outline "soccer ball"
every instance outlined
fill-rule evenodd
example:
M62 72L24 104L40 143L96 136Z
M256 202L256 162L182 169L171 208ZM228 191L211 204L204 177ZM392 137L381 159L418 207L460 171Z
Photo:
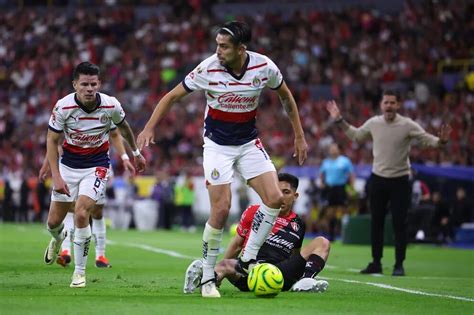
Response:
M234 237L235 236L237 235L237 231L238 225L239 224L235 223L231 225L229 231L230 236Z
M284 284L284 280L283 275L279 269L275 266L271 264L267 263L262 263L264 264L259 264L254 267L249 274L247 282L250 291L254 292L257 297L273 297L277 295L282 289Z

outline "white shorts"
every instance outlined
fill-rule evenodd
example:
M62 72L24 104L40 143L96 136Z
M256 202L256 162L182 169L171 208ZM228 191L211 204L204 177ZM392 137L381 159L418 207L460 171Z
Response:
M96 205L103 205L101 206L105 205L106 200L105 191L104 189L104 191L100 196L96 203Z
M53 190L51 198L52 201L65 202L75 202L81 194L89 197L97 202L101 197L105 199L105 193L106 185L109 175L109 169L102 167L97 167L82 169L71 168L60 163L59 166L59 170L62 177L68 186L70 194L70 197L65 194L58 193Z
M204 136L204 143L203 164L206 183L212 185L230 184L233 180L234 170L237 170L243 178L247 181L264 173L276 170L269 156L266 152L260 140L256 139L245 144L236 146L228 145L219 145L208 138Z

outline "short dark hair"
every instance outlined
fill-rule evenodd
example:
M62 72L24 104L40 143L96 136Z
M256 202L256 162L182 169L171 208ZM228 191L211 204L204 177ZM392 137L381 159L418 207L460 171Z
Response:
M387 89L389 90L384 90L382 94L382 97L386 95L389 96L394 96L396 97L396 101L399 102L400 100L400 93L394 90L393 90Z
M100 68L96 65L92 63L88 62L82 62L75 67L73 73L73 79L75 80L79 79L80 74L91 75L95 75L100 76Z
M248 44L251 40L251 31L249 25L244 22L238 21L231 21L226 23L219 29L217 33L223 35L230 35L232 43L236 46L240 44Z
M279 173L278 176L278 180L281 181L288 182L292 188L296 191L299 185L299 180L296 176L286 173Z

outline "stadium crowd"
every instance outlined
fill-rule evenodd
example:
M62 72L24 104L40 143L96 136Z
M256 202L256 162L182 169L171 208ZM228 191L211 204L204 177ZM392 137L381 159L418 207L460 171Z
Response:
M443 121L448 122L453 126L452 140L445 151L412 149L412 161L431 164L458 165L473 165L474 134L472 130L473 95L467 80L438 71L439 63L445 60L460 60L472 58L472 48L465 38L472 22L465 3L461 1L455 6L432 2L421 5L406 5L397 17L373 11L353 8L341 12L295 11L287 17L272 14L238 17L248 21L254 30L251 50L263 53L276 61L297 100L310 148L307 165L320 165L329 144L336 140L354 164L371 163L370 144L362 145L351 143L330 123L324 105L328 98L338 99L351 123L357 125L376 113L381 89L388 86L403 91L402 113L416 119L428 132L435 132ZM117 96L127 112L127 118L135 132L141 130L158 100L202 60L215 50L214 33L208 30L222 22L205 7L205 1L192 1L194 6L176 15L157 10L150 14L132 7L65 8L28 8L4 11L0 16L0 168L3 175L20 169L26 177L36 175L45 152L46 128L52 106L58 98L71 92L71 68L80 61L89 60L101 66L103 81L102 91ZM155 145L145 153L150 166L147 171L152 174L158 169L174 174L184 169L194 175L201 175L201 134L205 107L202 96L193 95L176 107L159 126ZM288 149L293 146L290 124L285 121L284 112L276 96L264 94L260 110L266 113L257 118L261 138L279 166L295 164ZM119 166L120 157L113 156L113 162Z

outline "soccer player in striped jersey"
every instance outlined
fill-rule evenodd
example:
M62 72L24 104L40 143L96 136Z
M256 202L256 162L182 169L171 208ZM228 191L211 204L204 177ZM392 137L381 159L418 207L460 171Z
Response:
M144 170L146 162L138 149L134 139L133 132L125 119L125 114L119 101L115 98L99 92L100 84L100 70L95 64L84 62L75 67L73 75L73 85L75 92L68 95L58 101L54 107L49 122L49 127L47 137L47 159L52 172L53 189L47 223L52 238L45 252L44 259L45 264L51 264L55 261L63 241L67 235L64 229L63 220L75 200L75 218L74 255L75 267L70 288L80 288L86 286L85 272L91 236L91 229L89 223L90 213L103 193L109 176L110 159L108 154L109 148L109 134L113 124L118 127L122 135L132 148L136 167L140 173ZM58 147L60 136L64 133L65 139L62 147L63 153L58 162Z
M112 266L105 255L106 243L106 228L105 219L103 215L103 210L105 202L105 194L103 194L98 201L91 212L92 222L92 235L95 242L96 259L95 263L97 268L109 268ZM61 252L55 261L60 265L64 267L69 265L71 261L71 244L74 239L74 232L75 228L74 223L74 203L73 203L63 222L64 224L64 228L68 235L61 244ZM121 157L123 163L124 169L133 174L135 174L135 169L129 158L123 143L123 138L115 126L113 126L110 132L110 143ZM44 181L50 170L47 158L45 157L38 176L39 180ZM62 156L62 149L59 145L58 151Z
M256 120L259 97L262 90L267 87L276 91L291 122L294 133L295 156L301 166L307 156L307 146L296 103L279 70L272 60L261 54L247 50L247 45L251 39L250 27L245 23L233 21L225 24L218 30L216 38L217 47L216 53L203 61L185 77L183 81L161 99L137 140L140 149L154 142L154 128L173 105L188 93L199 90L204 92L207 102L205 116L203 166L211 205L210 216L203 233L203 273L201 291L203 297L221 297L217 289L214 271L223 233L223 228L228 216L231 202L231 184L235 169L259 195L263 201L262 205L255 215L249 239L237 267L240 273L247 274L255 263L257 253L271 230L282 205L283 196L278 186L278 180L275 168L260 139L256 127Z

